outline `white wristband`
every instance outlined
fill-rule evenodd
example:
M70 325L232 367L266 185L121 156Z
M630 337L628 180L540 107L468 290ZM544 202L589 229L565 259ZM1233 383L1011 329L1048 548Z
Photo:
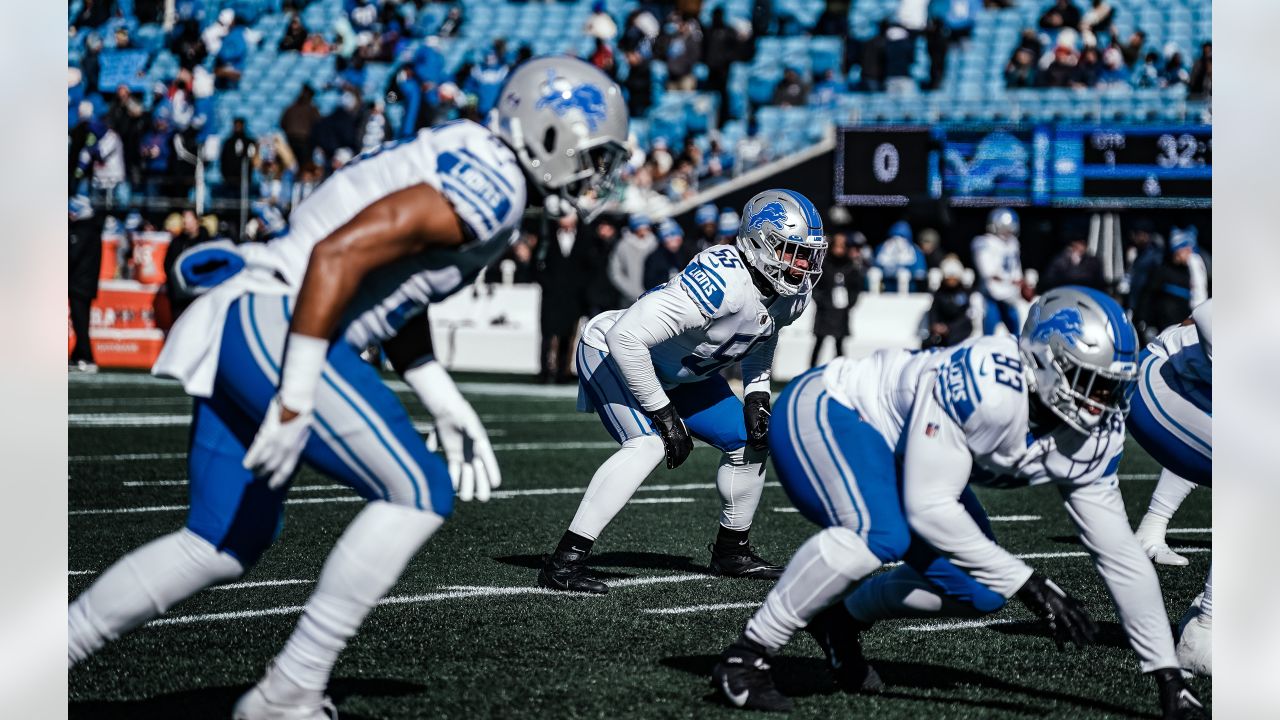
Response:
M453 416L459 407L469 407L448 373L438 361L432 360L412 368L404 372L403 379L410 386L429 413L436 418Z
M290 333L286 349L280 386L278 393L282 405L290 410L300 413L305 413L314 409L316 389L322 374L330 344L328 340L298 333Z

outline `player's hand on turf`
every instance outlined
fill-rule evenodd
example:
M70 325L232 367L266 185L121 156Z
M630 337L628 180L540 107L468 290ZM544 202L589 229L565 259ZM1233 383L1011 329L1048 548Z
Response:
M753 449L759 451L766 450L768 445L768 431L771 413L769 393L759 391L748 393L744 400L744 416L746 427L748 445Z
M1036 615L1047 623L1052 636L1060 651L1069 642L1081 647L1095 643L1098 628L1082 604L1059 587L1052 581L1037 572L1033 573L1016 595Z
M1200 700L1186 683L1182 676L1181 668L1162 668L1151 672L1158 685L1161 706L1162 720L1206 720L1209 716Z
M259 477L267 476L270 489L277 489L286 484L296 468L310 434L310 421L312 415L310 411L299 413L284 407L277 396L270 402L263 421L243 460L243 466Z
M435 428L428 439L428 446L432 451L443 450L448 464L448 469L457 498L465 502L475 499L485 503L491 497L491 490L500 486L501 478L499 467L486 431L478 416L470 405L464 401L447 412L435 417Z
M680 466L692 451L693 443L684 423L676 411L673 404L669 404L648 414L658 432L664 445L667 469L674 469Z

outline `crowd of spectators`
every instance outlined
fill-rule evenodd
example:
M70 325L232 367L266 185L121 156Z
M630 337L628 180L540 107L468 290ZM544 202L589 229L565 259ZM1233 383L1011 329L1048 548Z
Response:
M1140 89L1186 86L1191 96L1206 97L1212 95L1212 47L1210 42L1204 42L1192 67L1188 69L1183 49L1168 41L1160 50L1150 47L1146 32L1138 29L1123 38L1113 29L1115 10L1107 0L1091 0L1091 8L1083 13L1073 0L1054 0L1039 19L1038 28L1026 28L1004 71L1006 84L1012 88L1035 87L1108 88L1122 87Z

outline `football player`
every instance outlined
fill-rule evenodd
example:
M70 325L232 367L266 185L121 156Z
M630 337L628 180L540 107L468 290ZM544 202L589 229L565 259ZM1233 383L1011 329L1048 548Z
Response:
M974 338L948 350L929 352L882 351L862 360L839 359L801 375L782 393L770 432L770 448L781 483L802 514L824 528L800 548L739 639L725 650L712 678L724 697L736 706L784 711L792 704L772 686L767 660L806 626L825 651L838 683L851 691L878 691L884 685L861 653L859 634L877 620L905 616L980 615L994 612L1015 596L1045 622L1058 645L1092 643L1097 629L1079 601L996 543L986 516L968 483L977 479L999 487L1054 482L1111 595L1144 671L1156 677L1166 718L1204 717L1202 708L1181 677L1155 571L1130 530L1115 474L1123 448L1128 391L1138 371L1136 332L1114 300L1093 290L1069 286L1048 292L1033 305L1020 340L1007 336ZM887 562L904 560L900 568L857 583Z
M439 363L433 361L424 308L462 288L505 251L516 235L526 201L526 182L574 207L605 196L626 151L628 114L618 86L593 67L574 58L533 59L514 71L503 88L492 129L467 121L449 123L367 153L330 177L293 212L287 236L240 254L223 247L182 257L178 269L189 284L207 287L174 326L153 372L178 378L195 401L189 455L191 506L185 527L133 551L105 571L69 608L69 661L72 665L201 589L239 577L257 561L279 532L284 501L299 460L352 488L369 501L343 533L325 564L296 629L261 680L238 701L233 714L239 720L321 720L336 712L324 692L338 654L417 551L452 512L453 496L486 498L500 476L481 424ZM373 343L382 343L393 364L435 417L448 464L426 449L402 404L358 352Z
M983 335L993 335L1002 322L1011 334L1017 336L1019 329L1018 312L1014 302L1024 286L1023 274L1018 236L1020 227L1017 213L1009 208L996 208L988 214L987 233L975 237L970 245L977 277L978 288L984 300Z
M587 324L578 347L579 410L595 411L621 448L595 472L573 520L538 575L538 585L555 590L606 593L607 586L587 572L585 561L601 532L661 462L670 470L681 466L692 450L694 436L722 452L716 480L722 503L719 530L711 551L710 572L725 576L776 579L782 570L759 557L748 542L748 532L763 489L770 407L770 377L778 330L801 316L819 275L827 245L820 217L809 199L789 190L768 190L753 197L744 208L735 245L718 245L696 254L681 274L648 292L627 310L601 313ZM745 399L739 400L719 371L732 363L741 363Z
M1195 485L1212 486L1212 302L1211 298L1195 307L1187 321L1164 330L1145 350L1139 367L1138 388L1127 426L1134 437L1165 469L1152 499L1150 508L1139 527L1139 538L1167 550L1163 537L1168 520ZM1203 591L1192 603L1179 622L1178 658L1183 668L1201 675L1211 676L1212 574L1211 569ZM1186 559L1169 551L1181 563L1167 563L1186 565Z

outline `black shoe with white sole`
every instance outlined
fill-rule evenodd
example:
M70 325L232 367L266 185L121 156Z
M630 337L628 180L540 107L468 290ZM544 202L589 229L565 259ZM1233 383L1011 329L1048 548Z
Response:
M565 592L581 592L595 594L607 594L608 586L591 576L585 562L588 552L557 551L551 555L544 557L544 564L539 572L537 581L538 587Z
M852 693L881 693L884 689L884 683L876 671L865 658L861 647L860 634L867 626L855 620L840 602L818 614L805 629L812 635L824 652L836 684L842 691Z
M789 712L793 707L793 702L774 687L766 652L764 647L744 637L740 637L736 642L724 650L712 672L712 684L721 698L731 706L744 709L777 712Z
M777 580L782 574L784 567L772 564L757 555L751 545L743 545L730 551L721 550L713 543L710 547L711 553L711 560L707 570L714 575L729 577L770 580Z

